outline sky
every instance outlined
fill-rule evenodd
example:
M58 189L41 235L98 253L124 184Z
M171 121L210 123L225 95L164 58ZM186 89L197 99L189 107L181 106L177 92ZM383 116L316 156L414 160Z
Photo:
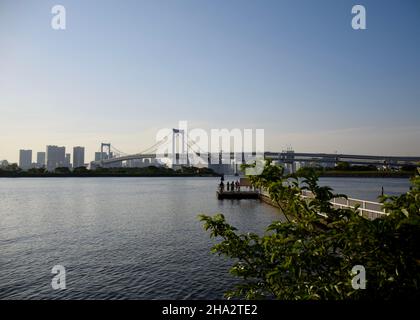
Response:
M135 153L153 144L158 129L176 127L179 121L188 121L189 128L216 129L220 128L265 129L265 150L278 151L291 146L296 152L331 152L382 155L420 155L420 1L356 0L272 0L100 0L0 0L0 160L18 161L19 149L32 149L34 153L44 151L47 144L86 147L87 159L91 161L101 142L109 142L126 153ZM354 4L363 4L367 12L367 30L355 30L351 27L352 15L351 10ZM66 30L51 29L51 8L58 3L66 8Z

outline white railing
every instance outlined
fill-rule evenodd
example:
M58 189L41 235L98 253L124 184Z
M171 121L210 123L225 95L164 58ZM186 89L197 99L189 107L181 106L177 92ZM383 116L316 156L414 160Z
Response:
M347 208L356 209L357 205L357 210L361 216L365 217L369 219L375 219L387 215L386 211L383 209L383 205L381 203L370 201L351 198L333 198L330 202L334 207L343 208ZM312 198L315 196L309 191L304 190L302 193L302 198Z

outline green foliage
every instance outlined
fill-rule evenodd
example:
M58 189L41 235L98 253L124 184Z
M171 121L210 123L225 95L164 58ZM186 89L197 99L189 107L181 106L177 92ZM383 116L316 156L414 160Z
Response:
M38 169L36 168L29 169L28 171L22 171L15 163L4 168L0 168L0 177L79 177L110 177L114 176L119 177L150 177L159 176L163 177L178 176L219 176L212 169L192 167L183 167L179 170L174 170L170 168L152 166L137 168L115 167L117 168L104 168L100 167L94 170L88 170L87 168L83 167L74 168L72 172L68 167L60 167L55 169L54 172L49 172L43 168Z
M69 168L67 167L57 167L54 171L55 174L62 175L67 175L71 174L71 172Z
M96 169L91 171L92 176L110 176L114 175L119 176L198 176L214 176L216 175L213 170L205 168L187 167L183 167L178 170L174 170L170 168L165 167L147 166L149 167L131 168L102 168L100 167Z
M300 167L297 173L304 175L307 170L314 170L321 176L326 177L330 176L353 177L351 176L358 177L409 177L415 174L418 166L412 165L408 165L402 166L398 169L383 169L379 170L376 165L351 165L347 162L338 162L336 166L332 167L324 167L320 166L312 167Z
M5 167L1 169L0 170L4 172L11 172L18 173L22 171L19 167L17 163L11 163L13 164L9 164Z
M90 171L85 167L83 166L79 167L77 167L73 169L73 174L76 175L88 175Z
M413 165L405 165L401 167L401 171L411 172L415 172L417 170L417 166Z
M28 175L39 176L41 176L45 174L47 173L45 172L47 172L45 168L31 168L27 171Z
M336 166L334 167L338 170L350 170L351 167L349 163L347 162L338 162Z
M412 181L413 185L409 193L396 197L383 197L383 201L388 215L374 220L369 220L360 216L355 209L337 209L331 205L330 200L336 196L329 187L318 186L318 179L315 173L308 169L298 175L284 175L283 168L267 163L262 175L250 177L252 184L268 190L270 196L287 218L287 222L274 221L263 236L251 233L241 234L232 226L227 223L225 217L219 214L212 217L201 215L205 230L209 230L211 236L223 240L212 248L212 252L235 259L230 273L244 280L235 289L226 293L227 298L237 297L249 299L264 298L289 299L380 299L403 298L414 299L420 297L420 179L417 175ZM366 289L353 289L351 282L353 276L351 272L354 265L363 265L366 270ZM302 190L309 190L314 194L314 198L301 198Z

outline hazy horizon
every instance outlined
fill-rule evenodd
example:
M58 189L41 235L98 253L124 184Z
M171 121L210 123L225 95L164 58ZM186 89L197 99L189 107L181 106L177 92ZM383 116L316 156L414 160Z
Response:
M367 11L367 30L352 30L351 25L351 7L359 2L325 0L320 3L311 1L256 1L243 0L221 1L165 0L135 1L90 1L60 0L24 1L0 0L0 160L18 161L19 149L33 149L33 160L37 151L45 151L45 145L64 145L71 154L73 146L85 146L86 162L90 161L102 142L110 142L119 149L129 153L139 152L155 143L155 135L159 129L175 127L182 120L187 120L190 128L265 129L266 151L280 151L290 146L297 152L312 152L420 156L420 1L361 1ZM58 3L66 8L67 30L51 29L51 7Z

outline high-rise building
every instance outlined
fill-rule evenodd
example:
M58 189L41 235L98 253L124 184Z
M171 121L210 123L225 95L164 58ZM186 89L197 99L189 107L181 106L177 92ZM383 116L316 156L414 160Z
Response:
M98 161L108 159L108 154L106 152L102 152L102 155L101 152L95 152L95 161Z
M32 150L20 150L19 153L19 167L23 170L27 170L31 168L32 164Z
M65 147L60 147L52 145L48 145L46 148L46 160L47 170L49 171L53 171L58 167L64 167L66 163Z
M36 165L38 168L42 168L46 166L45 165L46 153L44 152L37 152L37 161Z
M84 166L85 152L85 148L80 146L77 146L73 148L73 168L76 168Z
M66 153L65 156L65 162L64 167L71 168L71 155L70 153Z

